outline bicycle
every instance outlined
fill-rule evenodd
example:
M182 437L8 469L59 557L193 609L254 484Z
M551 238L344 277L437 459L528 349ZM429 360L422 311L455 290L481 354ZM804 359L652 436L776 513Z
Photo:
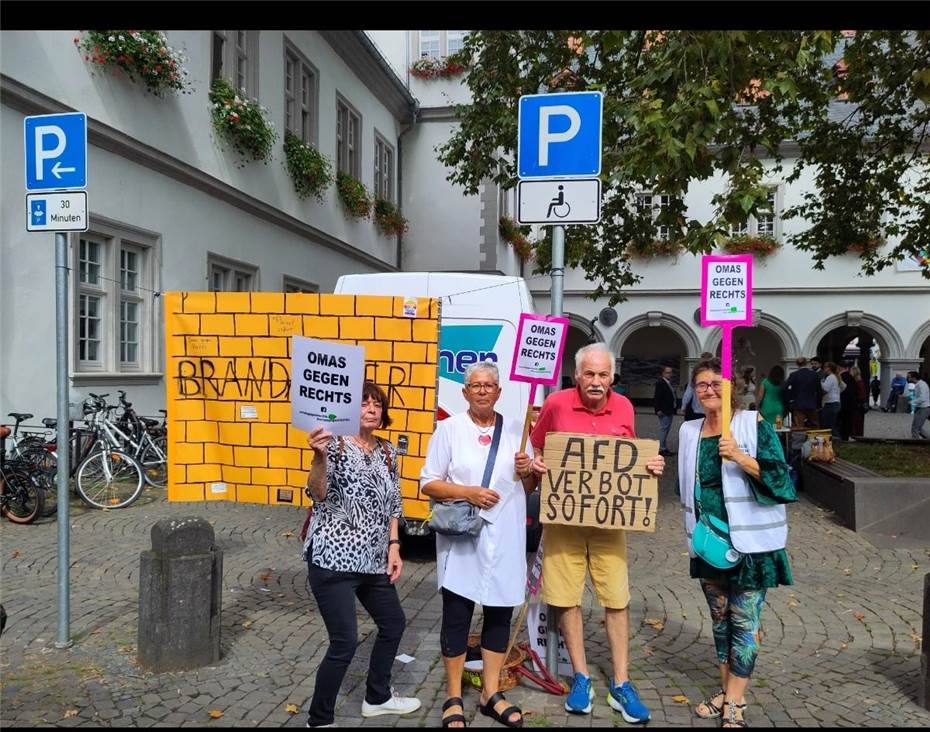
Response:
M9 453L11 458L20 461L33 473L33 477L39 481L45 492L43 516L50 516L55 514L57 510L56 458L51 457L47 449L47 434L30 433L20 437L20 427L22 422L35 416L28 413L8 413L15 421L12 434L8 436L11 442ZM48 430L53 429L55 420L42 419L44 427Z
M81 462L76 471L76 487L79 497L90 506L103 509L123 508L132 504L141 494L145 481L142 468L133 456L121 448L113 427L107 418L110 412L118 407L114 405L107 405L103 398L109 395L92 395L92 400L86 400L83 407L85 415L91 417L89 430L93 433L93 442L90 452Z
M123 413L115 424L111 425L116 436L122 440L122 446L141 464L146 482L155 487L164 487L167 483L167 436L164 424L159 425L157 420L138 416L132 408L132 403L126 400L126 391L118 390L120 405L123 409Z
M28 464L20 459L7 460L5 441L11 434L11 430L5 426L0 426L0 513L13 523L26 524L35 522L43 513L45 501L45 491Z

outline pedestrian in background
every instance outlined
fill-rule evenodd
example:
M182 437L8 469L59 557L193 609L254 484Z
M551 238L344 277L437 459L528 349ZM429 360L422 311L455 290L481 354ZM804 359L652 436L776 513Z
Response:
M836 375L837 368L834 362L829 361L823 364L823 371L825 375L821 382L821 390L823 394L823 401L820 413L820 428L833 430L831 435L835 438L840 437L838 421L840 410L840 383Z
M721 688L695 707L695 714L703 719L723 717L722 727L745 727L745 695L760 648L761 613L768 588L794 584L786 550L787 514L783 504L798 500L778 437L772 426L755 412L739 410L739 399L732 395L731 438L722 437L722 382L720 360L714 359L697 365L694 385L701 397L707 418L682 424L679 433L678 474L686 537L690 558L690 576L699 580L710 610ZM702 510L728 526L731 546L743 556L731 569L717 569L695 554L690 542ZM700 495L695 500L697 483ZM728 460L724 471L722 459Z
M544 534L542 600L559 613L560 625L574 672L571 690L565 702L565 710L575 714L589 714L593 707L594 692L585 653L581 603L589 571L598 602L605 608L604 624L612 661L607 701L630 724L649 721L650 714L629 677L629 604L631 599L627 563L625 530L620 529L546 524ZM575 389L558 391L546 398L531 437L532 444L537 453L531 466L538 477L546 473L543 449L549 432L570 432L617 437L635 437L633 406L629 400L610 391L614 368L614 356L603 343L595 343L582 348L575 354ZM659 454L649 459L644 466L651 475L662 475L665 458Z
M914 385L914 410L911 428L911 437L914 439L929 439L923 435L922 430L923 425L930 417L930 386L925 379L921 379L917 371L908 371L908 382Z
M786 380L783 395L792 416L792 429L808 428L813 429L819 428L820 424L819 410L822 396L820 378L812 368L808 368L808 360L802 356L796 359L797 370L791 373Z
M870 383L870 388L872 399L874 406L880 407L881 383L878 376L874 376Z
M677 396L671 382L673 370L669 365L661 368L660 378L655 382L654 397L654 409L659 421L659 440L660 446L659 455L668 456L676 454L667 448L667 438L676 412Z
M841 381L839 428L841 439L848 440L853 433L856 414L861 415L860 408L861 401L858 394L858 390L854 379L850 372L849 366L841 363L838 367L838 377Z
M442 594L441 649L446 675L447 698L442 708L442 727L465 727L462 676L466 660L468 635L476 602L483 607L483 624L481 636L482 682L479 712L509 727L523 727L522 710L510 704L499 690L500 676L509 640L513 608L523 603L526 580L526 494L534 490L537 481L530 467L532 448L518 455L523 432L523 420L505 418L493 409L501 395L498 367L491 362L472 364L465 370L463 394L469 409L437 423L420 476L421 493L437 501L464 500L479 509L483 525L477 536L436 534L438 586ZM483 480L488 467L492 469L486 487Z
M775 426L778 419L784 416L786 412L783 395L784 387L784 369L776 363L770 370L768 375L763 378L756 391L756 400L759 412L767 422Z
M866 413L870 411L868 391L860 369L856 366L852 366L849 371L851 377L855 388L856 400L856 407L853 414L852 428L851 435L854 437L860 437L864 435L864 421Z
M402 514L396 451L393 445L373 434L391 424L386 393L376 385L368 381L363 385L359 436L335 437L321 427L309 432L308 443L314 454L305 492L315 503L304 547L311 589L329 634L329 647L317 670L314 691L309 710L307 727L333 727L336 701L343 679L358 646L356 598L379 627L369 661L364 700L361 711L363 717L411 713L420 707L419 699L395 695L390 683L391 669L407 622L394 584L404 568L400 554L399 521Z

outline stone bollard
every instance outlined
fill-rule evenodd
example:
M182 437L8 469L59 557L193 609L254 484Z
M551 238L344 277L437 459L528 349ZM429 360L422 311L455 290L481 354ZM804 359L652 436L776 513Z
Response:
M222 589L222 550L216 548L213 527L203 518L188 517L179 519L161 519L151 529L152 550L141 552L139 597L138 660L142 666L153 671L184 670L208 665L220 660L220 632Z
M930 644L930 609L930 573L926 573L924 580L922 636L921 649L921 691L920 702L926 709L930 710Z

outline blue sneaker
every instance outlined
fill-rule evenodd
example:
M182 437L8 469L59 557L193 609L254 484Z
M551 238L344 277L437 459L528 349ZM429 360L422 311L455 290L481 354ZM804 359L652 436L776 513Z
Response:
M565 709L569 712L579 714L588 714L592 711L593 705L594 693L590 678L577 671L574 677L571 691L565 703Z
M640 700L638 693L631 682L627 681L620 685L615 685L612 676L609 681L609 693L607 699L610 706L621 713L625 721L629 723L643 723L649 721L650 713L648 709Z

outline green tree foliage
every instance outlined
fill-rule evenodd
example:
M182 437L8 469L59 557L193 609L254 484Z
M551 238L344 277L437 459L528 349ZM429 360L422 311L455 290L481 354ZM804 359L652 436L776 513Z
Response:
M462 54L472 67L466 80L473 102L457 109L461 124L448 141L437 148L440 160L451 168L449 179L474 194L487 177L508 188L516 184L517 103L522 94L601 89L605 94L603 133L603 222L597 225L568 227L573 259L598 286L592 297L609 296L612 304L622 299L622 288L638 281L630 268L631 243L640 255L659 239L658 226L668 233L668 244L700 254L726 242L732 226L766 209L766 180L811 178L816 186L782 213L784 219L803 219L803 230L786 238L788 244L811 253L814 267L821 270L829 257L857 250L863 273L873 274L905 256L926 254L930 245L930 168L928 161L930 110L930 32L860 31L856 33L776 31L482 31L468 34ZM683 199L694 183L717 177L727 181L723 191L712 197L713 214L705 221L689 216ZM657 213L636 205L638 192L666 193L671 201ZM545 239L538 245L537 260L542 267L549 258ZM930 279L930 267L924 259L923 274ZM884 247L862 245L887 241Z

